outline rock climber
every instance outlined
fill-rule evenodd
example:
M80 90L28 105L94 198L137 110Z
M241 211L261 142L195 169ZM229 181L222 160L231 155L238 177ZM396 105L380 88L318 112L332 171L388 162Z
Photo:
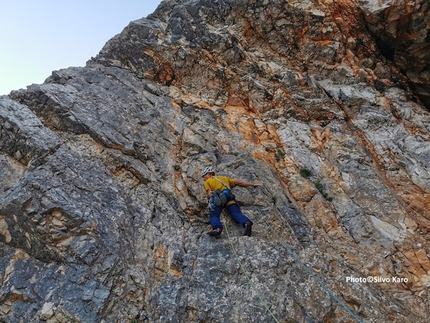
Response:
M245 229L244 234L246 236L251 236L253 222L241 212L240 207L237 205L234 194L230 191L233 186L240 186L245 187L249 186L254 187L260 186L260 184L253 183L242 180L233 179L225 176L215 176L215 171L210 166L203 169L201 175L204 180L204 187L207 193L209 201L210 223L213 230L207 233L211 236L217 236L221 235L223 228L220 218L221 213L225 207L234 221L239 224ZM221 203L215 203L219 195L215 194L221 192L223 193L225 197L225 204L219 205Z

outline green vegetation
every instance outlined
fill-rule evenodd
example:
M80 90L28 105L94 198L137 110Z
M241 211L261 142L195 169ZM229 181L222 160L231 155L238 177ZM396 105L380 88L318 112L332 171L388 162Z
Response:
M279 150L275 153L275 157L278 162L283 158L285 157L286 153L280 149L277 149Z
M307 169L304 168L300 169L300 175L305 178L309 178L311 174L311 172Z
M319 181L314 181L316 182L313 182L316 188L322 195L325 199L331 202L333 199L334 198L330 196L324 191L323 186Z

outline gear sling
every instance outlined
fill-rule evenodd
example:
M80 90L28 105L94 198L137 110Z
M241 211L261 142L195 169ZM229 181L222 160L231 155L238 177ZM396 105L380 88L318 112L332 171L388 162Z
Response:
M235 203L234 198L234 196L231 191L230 186L220 179L215 176L212 177L217 180L219 182L226 188L222 190L218 189L214 191L211 198L213 203L217 206L226 206Z

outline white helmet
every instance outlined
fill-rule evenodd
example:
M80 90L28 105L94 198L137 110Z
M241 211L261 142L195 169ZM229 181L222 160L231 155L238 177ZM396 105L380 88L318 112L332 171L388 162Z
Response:
M211 173L215 173L212 167L210 166L205 168L204 168L201 174L201 175L203 178L206 174Z

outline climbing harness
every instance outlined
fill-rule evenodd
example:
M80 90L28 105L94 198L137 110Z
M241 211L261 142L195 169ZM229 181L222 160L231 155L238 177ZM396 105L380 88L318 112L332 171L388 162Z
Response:
M251 287L257 296L260 300L266 310L275 321L275 322L280 323L273 313L270 309L267 303L263 298L263 297L258 291L255 285L252 281L249 276L246 272L239 258L236 250L232 242L231 241L230 235L226 224L224 220L223 221L223 227L224 227L227 234L228 240L230 245L232 249L237 262L238 262L240 268L242 272L246 278Z
M340 305L352 316L353 316L356 321L360 323L363 323L360 318L345 305L340 299L336 297L326 285L313 273L311 269L310 269L301 261L297 255L288 245L278 234L266 219L263 215L259 207L258 209L258 213L259 212L261 217L270 229L276 236L279 241L287 250L301 266L303 268L308 272L311 277L315 279L322 288Z

